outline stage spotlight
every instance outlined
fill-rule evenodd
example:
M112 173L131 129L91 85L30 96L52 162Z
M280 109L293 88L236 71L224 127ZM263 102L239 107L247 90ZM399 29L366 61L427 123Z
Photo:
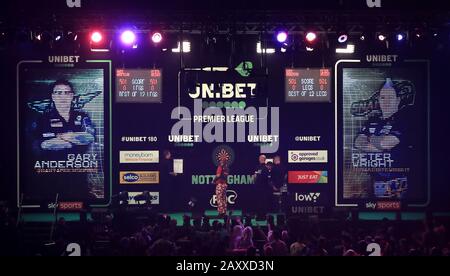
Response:
M338 42L342 44L347 42L348 40L348 35L344 33L341 33L338 37Z
M64 37L64 35L63 31L57 30L58 31L54 31L53 36L55 43L58 43L62 41Z
M378 38L379 41L385 41L386 40L386 36L383 34L378 34L377 38Z
M67 40L72 41L77 41L78 37L77 33L69 31L68 31L66 36L67 38Z
M0 43L5 43L7 40L7 35L6 31L0 31Z
M286 42L286 41L288 37L288 36L287 32L283 31L279 31L276 35L276 38L279 43L283 43Z
M396 34L396 40L400 42L405 40L406 39L406 35L403 33L400 33Z
M309 43L313 43L315 42L317 38L317 34L314 32L308 32L305 37L307 42Z
M162 34L159 32L155 32L153 33L151 38L153 43L157 44L161 42L163 38Z
M52 34L50 32L46 31L42 32L39 32L35 33L34 38L36 41L41 42L50 42L52 39Z
M94 31L91 35L90 37L91 41L91 42L96 43L100 43L102 41L103 37L101 33L97 31Z
M109 52L111 44L111 40L109 39L110 40L105 39L104 34L103 34L99 31L94 31L90 33L90 38L89 36L90 42L90 47L92 52Z
M364 41L366 39L365 35L361 35L360 38L361 41Z
M121 36L121 40L123 44L128 45L133 45L133 49L134 48L136 40L136 36L134 32L130 30L126 30L122 32Z

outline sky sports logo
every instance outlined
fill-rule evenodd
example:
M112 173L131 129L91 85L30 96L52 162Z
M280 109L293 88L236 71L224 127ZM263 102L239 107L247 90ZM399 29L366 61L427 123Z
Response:
M368 209L377 210L392 211L396 211L401 210L401 202L399 201L380 201L378 202L368 202L365 204L365 208Z
M159 163L159 151L120 151L120 163Z
M324 183L328 183L328 175L327 171L289 171L288 174L288 183L291 184L313 184Z
M120 184L158 184L159 182L159 171L131 171L127 172L120 172Z
M327 163L328 159L327 150L319 150L315 151L307 150L291 150L289 151L288 152L288 163Z

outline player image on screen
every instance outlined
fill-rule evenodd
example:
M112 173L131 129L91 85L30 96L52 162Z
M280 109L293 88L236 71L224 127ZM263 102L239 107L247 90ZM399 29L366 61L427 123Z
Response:
M52 101L51 106L44 114L37 128L38 132L42 134L40 146L41 150L59 150L68 149L79 146L85 147L92 143L95 139L95 129L89 116L84 112L80 110L74 110L73 106L74 94L73 84L66 80L57 80L52 86L51 97Z
M103 158L103 135L101 131L103 118L103 107L98 104L102 102L102 97L98 98L103 93L102 82L100 71L92 71L90 78L83 78L87 73L67 74L63 77L47 77L45 86L39 85L37 79L33 78L27 91L30 95L35 92L37 96L26 100L27 112L25 128L27 145L24 158L28 172L22 179L27 182L24 188L24 192L27 197L43 202L54 199L58 193L60 201L81 201L90 202L104 197Z
M399 110L400 98L392 83L391 79L388 78L379 93L378 101L381 115L369 120L355 139L355 147L365 152L377 152L390 151L400 143L400 139L402 134L398 128L396 128L395 120L395 116Z
M407 158L407 138L406 129L408 124L406 119L408 117L400 111L402 100L391 78L386 78L386 80L374 99L373 109L368 115L368 119L356 136L353 145L356 150L367 155L358 155L356 166L376 169L369 174L373 184L368 187L369 193L378 198L388 198L397 199L404 198L407 188L407 179L403 173L389 172L380 170L380 168L409 167ZM395 185L397 179L403 179L404 186L401 188Z

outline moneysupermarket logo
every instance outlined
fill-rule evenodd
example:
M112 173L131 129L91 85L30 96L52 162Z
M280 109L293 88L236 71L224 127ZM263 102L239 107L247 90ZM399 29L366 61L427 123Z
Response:
M291 163L327 163L328 159L327 150L318 150L314 151L308 150L292 150L288 151L288 162Z
M120 172L120 184L158 184L159 182L159 171L123 171L125 172Z
M159 151L120 151L120 163L159 163Z
M254 184L254 179L253 175L229 175L227 178L227 184L232 185L245 185ZM195 185L202 185L213 184L214 180L216 176L214 175L192 175L192 184Z

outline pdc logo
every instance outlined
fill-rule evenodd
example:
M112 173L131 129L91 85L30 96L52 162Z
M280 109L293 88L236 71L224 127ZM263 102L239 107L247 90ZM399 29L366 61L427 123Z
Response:
M235 191L231 190L227 190L226 194L227 200L227 204L230 205L234 205L236 201L237 195L237 194ZM215 195L214 194L210 200L210 205L215 208L217 208L217 196Z

